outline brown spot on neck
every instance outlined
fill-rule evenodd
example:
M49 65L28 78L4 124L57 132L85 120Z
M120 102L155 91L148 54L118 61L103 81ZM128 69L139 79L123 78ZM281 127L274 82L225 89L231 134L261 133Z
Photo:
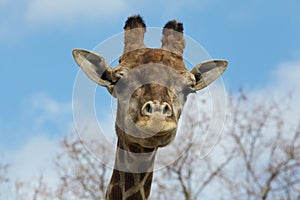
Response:
M106 200L112 200L123 199L130 200L128 199L141 200L147 199L150 195L151 188L153 176L153 172L141 173L132 173L115 170L114 169L111 181L107 189L106 198Z
M126 200L142 200L142 196L140 192L140 191L137 192L128 197Z
M127 200L143 200L148 199L151 189L153 174L153 167L155 156L156 150L153 148L144 148L136 143L132 143L128 144L123 141L118 140L118 149L116 159L115 168L112 175L111 180L106 192L106 200L124 199ZM117 166L122 166L117 164L120 163L125 166L130 165L129 169L134 168L138 169L137 172L138 172L140 168L141 173L136 173L125 171L121 171L121 169L118 169ZM150 153L148 157L141 161L139 157L134 156L140 153L148 155ZM145 169L151 170L146 172Z

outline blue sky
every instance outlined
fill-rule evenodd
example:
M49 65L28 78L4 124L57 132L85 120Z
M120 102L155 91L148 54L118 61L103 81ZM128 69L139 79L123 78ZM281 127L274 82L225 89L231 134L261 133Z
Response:
M133 14L139 14L143 16L148 27L162 27L169 19L177 19L184 23L185 33L204 47L213 58L221 58L229 61L229 67L223 77L226 89L233 92L242 87L250 91L262 91L266 88L277 89L271 85L286 81L281 75L286 72L284 68L290 66L289 73L294 80L299 79L293 76L293 69L300 69L300 2L296 0L241 1L233 0L224 1L192 0L188 2L162 1L141 1L105 0L101 1L91 0L84 1L74 0L21 0L17 2L9 0L0 0L0 89L1 93L0 116L0 150L7 152L19 152L38 137L55 141L72 131L72 112L71 105L74 80L79 69L73 60L71 53L73 48L92 49L112 35L120 33L127 17ZM293 89L294 84L287 84Z

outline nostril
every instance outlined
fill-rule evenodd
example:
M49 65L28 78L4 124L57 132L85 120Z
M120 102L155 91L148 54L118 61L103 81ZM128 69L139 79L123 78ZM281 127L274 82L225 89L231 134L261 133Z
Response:
M162 112L163 110L163 114L169 116L173 115L172 114L172 109L171 108L168 104L164 104L166 105L162 105L164 106Z
M150 100L149 102L145 103L142 108L141 111L142 111L142 115L148 115L149 116L154 112L153 108L153 104Z
M163 114L166 114L169 110L168 106L165 106L163 109Z
M164 115L165 116L172 116L172 109L169 104L165 102L161 104L154 101L147 101L143 106L141 110L141 114L147 116L151 116L155 113Z
M146 103L145 110L147 113L152 113L152 106L148 103L147 105Z

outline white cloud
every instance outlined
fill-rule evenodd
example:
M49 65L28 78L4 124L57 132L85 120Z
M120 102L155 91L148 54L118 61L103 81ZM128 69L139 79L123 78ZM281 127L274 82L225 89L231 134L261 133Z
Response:
M188 2L179 2L174 4L174 2L169 0L165 1L153 0L155 1L139 1L117 0L88 0L84 1L78 0L25 0L16 5L12 1L4 0L0 0L0 10L4 17L0 18L0 42L15 41L18 39L25 39L22 38L33 31L52 28L57 29L65 29L79 27L82 29L85 25L89 27L94 26L92 25L107 27L107 24L122 23L130 14L140 14L146 18L155 19L153 18L164 19L170 19L184 11L206 7L208 1L202 0L200 4L197 0L192 0ZM155 10L155 14L153 14L153 7Z
M72 122L71 102L59 102L50 97L45 93L38 93L24 100L21 112L20 119L14 119L19 122L14 136L20 141L11 141L11 144L5 144L5 146L0 148L0 150L3 154L4 158L1 162L10 164L8 175L13 184L16 181L32 182L32 180L36 180L39 176L43 175L45 182L50 186L55 186L59 180L55 170L54 163L55 158L59 150L59 143L66 134L70 133ZM10 188L2 188L7 198L12 198L9 191L14 187L11 184ZM10 124L9 119L2 117L0 123ZM13 131L14 127L8 131Z
M287 108L287 112L283 113L286 120L289 124L295 127L300 121L300 108L299 104L300 100L300 77L299 79L300 71L300 60L297 61L289 62L282 63L277 69L274 73L274 75L277 79L277 81L274 85L274 91L278 93L279 96L287 95L291 94L291 100L288 102L289 104ZM278 85L275 84L277 83Z
M259 99L267 101L271 101L275 100L276 102L281 104L281 108L287 108L282 113L283 118L287 125L291 127L295 127L299 123L300 117L300 109L299 105L300 99L300 89L299 91L300 83L300 77L299 79L300 71L300 59L294 61L284 62L278 65L278 67L272 72L272 76L270 81L267 87L257 90L250 91L250 95Z
M31 189L38 179L42 176L45 183L51 188L56 188L59 182L59 177L55 169L54 160L59 150L59 145L58 141L54 139L50 139L46 136L40 136L40 135L33 138L27 143L23 146L19 148L12 150L4 150L4 162L9 163L9 167L8 172L6 175L10 181L8 184L0 185L1 197L10 200L17 199L15 191L15 183L24 183L24 189L29 196L33 192L33 188Z
M57 176L54 171L53 161L58 152L59 146L58 141L54 139L50 139L46 136L38 135L30 140L25 145L20 148L14 149L15 150L4 151L6 155L6 159L11 166L9 169L9 177L15 180L29 181L42 175L44 176L48 184L54 185L57 181Z
M29 0L27 10L25 16L29 22L34 22L45 23L49 22L70 23L76 23L76 22L88 19L90 20L97 21L97 19L104 21L109 21L109 19L122 13L128 10L126 2L121 0L100 0L88 0L84 1L78 0L51 0L53 1L45 0Z
M300 73L300 61L294 61L290 62L285 62L279 65L279 66L274 72L275 82L277 79L278 83L277 84L282 87L281 89L287 88L296 89L300 87L300 81L299 77Z
M25 10L25 19L30 23L48 24L51 23L68 25L80 22L94 22L92 23L106 22L110 23L115 18L125 17L131 14L137 14L153 16L153 10L154 8L156 13L162 13L154 17L162 17L167 18L172 17L183 10L197 9L198 10L208 6L209 1L203 0L199 1L193 0L186 2L174 2L169 0L165 1L161 1L157 0L145 2L122 0L88 0L84 1L78 0L27 0L27 7Z
M31 125L27 127L28 129L37 132L42 132L46 130L51 132L56 131L60 133L69 131L71 125L72 117L72 107L71 102L59 102L55 100L50 97L45 93L40 93L33 95L25 100L23 104L23 117L22 122Z

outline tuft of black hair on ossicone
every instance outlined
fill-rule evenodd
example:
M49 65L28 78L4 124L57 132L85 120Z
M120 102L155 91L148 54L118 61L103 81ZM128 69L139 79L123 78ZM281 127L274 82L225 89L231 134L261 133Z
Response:
M128 17L125 23L124 29L126 30L130 29L139 28L146 28L145 22L144 21L140 15L133 15L135 16Z
M183 33L183 24L179 22L176 20L172 20L168 22L167 22L165 26L164 25L164 29L170 29Z

